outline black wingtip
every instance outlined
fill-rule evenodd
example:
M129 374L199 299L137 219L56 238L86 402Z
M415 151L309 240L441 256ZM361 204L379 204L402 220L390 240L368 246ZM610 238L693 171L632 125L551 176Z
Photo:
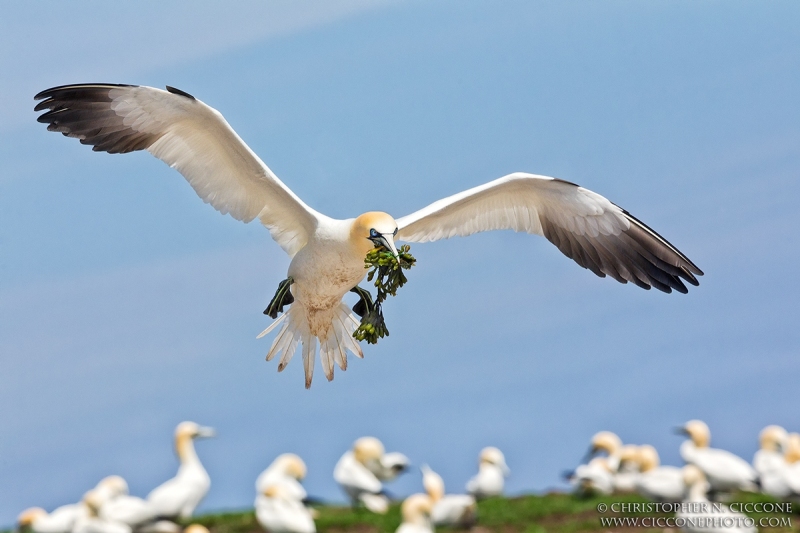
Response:
M168 85L167 84L166 89L170 93L186 97L192 100L196 100L196 98L190 94L186 92Z
M52 87L44 90L38 93L34 96L34 100L39 100L53 96L56 93L64 90L94 88L106 88L110 89L114 88L133 87L137 87L137 85L125 84L97 83L85 83L81 84L71 84Z

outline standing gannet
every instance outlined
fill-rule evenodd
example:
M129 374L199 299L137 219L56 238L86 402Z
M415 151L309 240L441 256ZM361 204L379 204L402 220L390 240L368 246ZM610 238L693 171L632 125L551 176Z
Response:
M300 482L306 475L307 471L306 465L300 457L292 453L285 453L278 456L258 477L255 484L257 493L261 494L273 485L282 485L283 491L295 499L301 501L306 499L307 493L305 489Z
M430 497L424 494L413 494L405 499L401 507L402 522L395 533L434 533L434 527L431 519L431 515L433 504Z
M360 346L352 335L359 323L341 298L365 278L364 256L375 247L384 247L397 256L395 241L425 242L505 228L545 236L566 255L601 277L609 276L622 283L630 282L645 289L688 292L683 280L695 286L702 271L670 243L626 211L600 195L568 181L532 174L514 173L438 201L398 220L384 212L371 212L345 220L332 219L305 205L250 149L217 111L185 92L168 86L166 91L146 86L103 84L79 84L50 88L36 95L35 111L48 111L37 118L49 128L93 146L93 150L120 154L144 149L180 172L201 198L222 213L247 223L258 218L291 259L287 277L265 313L276 319L284 305L292 304L262 335L282 325L267 355L267 361L282 353L277 370L282 371L302 342L306 388L311 385L318 340L322 367L328 381L333 379L334 363L346 370L346 351L363 358Z
M262 492L257 495L255 502L255 510L257 521L270 533L314 533L316 529L312 514L304 505L301 500L296 499L283 484L270 485Z
M685 491L683 502L687 504L698 504L681 506L676 514L676 519L680 519L683 523L681 530L690 533L756 533L758 529L754 526L747 526L748 520L745 514L732 511L729 507L723 504L714 504L713 509L709 502L707 495L709 484L702 470L694 465L690 464L683 467L682 472Z
M764 428L759 435L759 449L755 454L753 460L753 466L758 475L760 488L765 493L777 498L788 497L793 492L788 482L787 475L788 465L784 455L787 447L788 433L784 428L776 425L771 425Z
M641 470L639 459L639 446L630 444L620 446L616 459L616 463L617 467L612 479L614 493L627 493L635 491L635 486Z
M478 499L494 496L502 495L504 487L504 478L509 475L509 470L502 452L497 447L486 447L481 452L479 458L479 471L473 478L469 480L466 486L466 491Z
M800 434L792 432L788 436L786 446L786 451L784 455L787 466L785 475L787 483L794 494L800 495Z
M444 482L440 475L434 471L427 465L422 465L421 469L423 477L422 482L425 489L433 504L431 516L434 525L455 526L465 528L471 527L475 523L477 515L477 505L474 497L467 495L446 495Z
M175 447L180 463L177 475L151 491L146 498L156 517L165 518L189 518L209 490L211 482L196 453L193 442L194 438L203 438L212 437L216 434L212 428L203 427L193 422L182 422L175 429Z
M381 514L388 512L389 500L383 493L383 485L373 471L379 465L384 452L384 446L379 440L373 437L362 437L355 442L352 449L347 451L336 464L333 474L336 481L351 500L353 506L363 503L366 508L373 512Z
M608 464L612 471L616 471L619 469L621 458L620 456L623 446L621 439L614 433L609 431L600 431L593 436L590 442L590 446L586 458L590 459L599 453L605 452L608 458Z
M691 420L681 427L677 428L675 432L689 436L689 440L684 441L680 447L680 455L686 463L695 465L703 472L709 483L712 492L730 492L738 490L757 491L757 473L747 461L725 450L710 448L710 430L704 422L697 420Z
M635 480L634 488L637 493L650 500L657 502L665 502L676 503L682 501L685 490L682 469L674 466L660 466L660 458L655 448L649 444L638 447L638 459L641 471Z

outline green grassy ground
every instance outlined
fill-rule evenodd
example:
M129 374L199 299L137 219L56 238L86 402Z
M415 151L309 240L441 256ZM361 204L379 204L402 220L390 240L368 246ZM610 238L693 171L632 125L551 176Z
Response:
M561 533L606 531L623 532L643 531L647 528L630 526L610 527L601 523L601 517L666 517L671 515L663 513L630 513L598 512L598 505L604 504L610 507L614 503L647 503L636 495L605 497L581 498L561 493L552 493L544 495L534 495L511 498L495 498L479 502L479 523L471 529L472 533ZM324 506L318 508L317 529L318 533L389 533L394 532L400 523L399 505L394 505L387 515L376 515L363 510L353 510L349 508ZM263 533L252 511L200 516L192 521L207 526L212 533ZM791 519L791 527L764 528L760 530L772 533L791 533L800 532L796 519L800 519L799 505L792 505L793 515L771 514L750 514L757 520L762 517L782 517ZM739 502L772 502L776 501L764 496L749 494L742 494L733 500ZM456 531L448 528L440 528L441 532Z

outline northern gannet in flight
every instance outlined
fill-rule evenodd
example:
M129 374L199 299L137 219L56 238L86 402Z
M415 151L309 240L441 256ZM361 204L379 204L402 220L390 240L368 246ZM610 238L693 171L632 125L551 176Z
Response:
M292 304L262 335L283 324L268 353L267 361L282 353L277 370L282 371L302 342L306 388L311 385L318 340L322 367L328 381L333 379L335 362L343 371L347 367L346 351L363 358L362 350L352 335L359 323L341 299L351 290L358 292L357 286L365 276L364 258L371 249L382 246L397 256L395 241L425 242L493 230L507 229L542 235L581 266L601 277L609 276L622 283L630 282L645 289L688 292L684 281L696 286L702 271L670 243L626 211L600 195L565 180L524 173L514 173L438 201L414 213L397 219L384 212L369 212L347 220L336 220L314 210L293 193L246 145L219 112L183 91L167 86L167 91L145 86L105 84L79 84L50 88L36 95L35 111L48 111L37 118L51 130L75 138L101 152L118 153L146 150L180 172L203 200L217 210L246 223L258 218L291 259L288 276L265 313L276 319L285 304Z

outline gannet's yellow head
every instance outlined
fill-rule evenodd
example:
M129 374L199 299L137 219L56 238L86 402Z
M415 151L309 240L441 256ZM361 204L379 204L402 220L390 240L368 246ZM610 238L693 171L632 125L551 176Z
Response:
M17 524L19 529L31 526L38 518L46 516L47 512L43 508L37 507L33 507L23 511L17 518Z
M286 453L279 456L276 460L280 468L285 474L298 480L302 480L306 476L307 470L306 464L304 462L298 455L291 453Z
M209 531L205 526L198 524L191 524L184 529L184 533L209 533Z
M696 447L701 448L707 448L710 444L710 431L707 425L703 422L699 420L691 420L682 427L676 428L676 433L688 435Z
M509 470L505 460L504 455L497 447L486 447L481 452L479 458L479 465L493 465L499 467L505 476L508 476Z
M430 498L435 502L440 500L445 495L445 487L444 482L440 475L432 470L428 465L422 465L421 469L423 476L423 481L422 479L423 486Z
M698 484L702 483L706 483L706 477L702 470L694 465L690 464L682 467L682 475L684 483L687 487L691 487Z
M771 425L764 428L759 435L760 448L763 450L778 452L785 450L788 438L788 432L783 427L775 425Z
M619 451L622 446L622 441L617 435L609 431L602 431L597 433L592 437L590 445L590 456L603 451L610 455L612 455Z
M177 425L175 432L175 443L177 454L180 458L184 458L187 452L187 448L191 446L191 440L198 438L204 438L213 437L217 434L213 428L201 426L191 421L184 421Z
M627 445L622 445L619 451L620 469L622 469L632 465L634 468L638 468L639 464L639 447L632 444L625 444Z
M279 484L272 484L267 487L262 493L265 497L270 498L287 498L287 494L285 489Z
M117 475L112 475L104 478L97 484L95 488L98 492L98 497L108 499L112 499L122 495L127 495L129 492L129 488L125 479Z
M371 249L383 246L397 258L398 254L394 242L394 236L397 234L398 228L397 222L389 214L382 212L369 212L361 215L354 220L350 233L350 241L356 248L360 254L365 256Z
M638 448L638 462L640 466L640 472L646 472L652 470L658 467L660 463L660 459L658 453L654 447L650 445L644 445L639 447Z
M378 438L370 437L362 437L355 442L353 448L354 455L357 461L366 466L372 463L378 463L385 452L384 446Z
M425 494L413 494L405 499L401 507L401 512L404 523L413 524L428 523L433 506L433 502L429 496Z
M786 462L791 464L800 461L800 434L794 432L789 434L787 441L785 456Z
M95 488L85 493L82 500L89 512L90 516L97 517L99 510L107 500L101 490Z

